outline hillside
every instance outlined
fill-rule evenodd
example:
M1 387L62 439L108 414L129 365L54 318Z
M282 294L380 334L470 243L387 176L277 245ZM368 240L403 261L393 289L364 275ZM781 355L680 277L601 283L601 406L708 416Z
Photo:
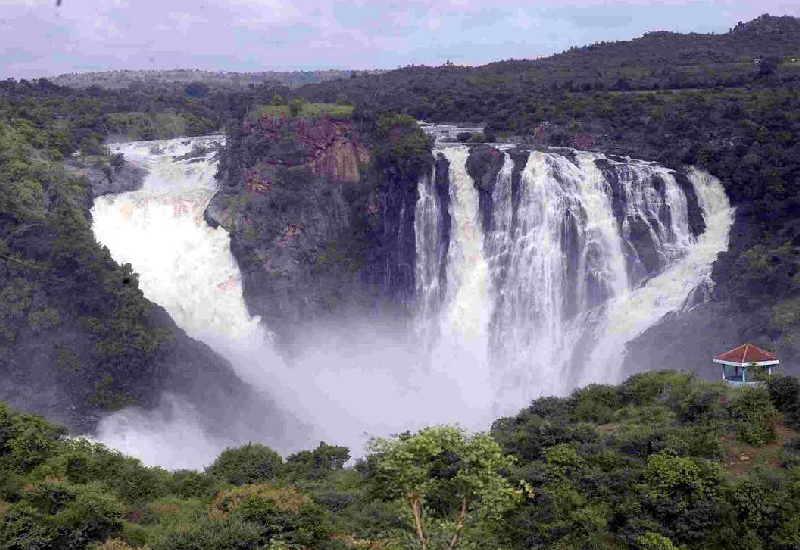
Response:
M672 550L795 549L798 535L800 442L797 429L800 385L795 377L773 377L766 386L736 389L718 382L702 382L683 373L666 371L635 375L618 386L595 385L579 389L567 398L542 397L514 416L495 421L488 438L470 437L448 428L434 428L377 443L364 458L345 468L351 450L327 443L285 458L258 443L224 451L204 472L164 470L144 467L136 460L84 440L65 437L62 429L33 415L17 412L0 403L0 548L78 549L97 542L103 550L149 548L153 550L291 548L339 550L355 548L418 548L417 533L405 493L391 492L398 482L429 489L418 501L423 513L420 523L430 549L454 548L450 535L457 526L461 487L475 474L469 466L481 454L464 455L460 444L475 442L495 454L486 476L510 490L507 503L474 500L457 548ZM441 447L430 449L428 464L394 462L393 447L411 441L420 444L439 433L450 435Z

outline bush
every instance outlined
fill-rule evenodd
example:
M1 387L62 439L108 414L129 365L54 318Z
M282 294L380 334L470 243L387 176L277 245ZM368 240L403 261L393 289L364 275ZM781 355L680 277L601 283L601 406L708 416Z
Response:
M209 475L190 470L179 470L172 473L172 477L167 483L170 493L184 498L201 497L211 496L215 492L217 485L217 480Z
M773 403L778 410L785 413L790 413L798 410L798 402L800 399L800 382L795 376L771 376L767 381L768 390Z
M346 447L329 445L324 442L320 442L319 446L312 451L302 451L289 456L286 462L286 468L293 477L313 479L319 478L330 472L341 470L350 457L349 449Z
M24 473L43 463L55 453L58 447L58 442L66 432L66 428L47 422L39 416L27 413L18 413L13 411L4 403L0 403L0 470L13 471L20 473Z
M283 464L282 457L275 451L265 446L258 444L250 443L238 448L229 448L222 452L212 465L208 467L207 473L219 479L235 485L267 481L273 479L281 474L283 470Z
M575 416L580 421L589 421L596 422L601 424L610 422L613 417L615 411L621 406L617 394L617 390L614 386L593 384L578 390L573 393L571 398L575 401Z
M39 483L29 488L22 496L22 500L11 507L0 521L0 548L83 548L91 542L101 541L118 532L122 526L122 506L111 496L105 493L97 484L78 486L65 483Z
M747 387L740 389L728 405L729 414L736 421L739 440L754 446L763 445L774 440L775 436L775 409L770 398L768 390L762 387Z
M262 536L265 540L277 537L291 545L304 548L313 546L328 538L332 531L332 526L328 517L323 508L304 495L294 486L278 487L263 483L248 485L220 492L209 507L209 516L214 519L246 522L258 525Z
M289 105L289 110L292 117L298 117L302 111L304 103L302 99L293 99Z
M179 526L160 537L153 545L153 550L250 550L264 547L265 543L260 527L254 524L238 520L232 521L208 519L202 521Z

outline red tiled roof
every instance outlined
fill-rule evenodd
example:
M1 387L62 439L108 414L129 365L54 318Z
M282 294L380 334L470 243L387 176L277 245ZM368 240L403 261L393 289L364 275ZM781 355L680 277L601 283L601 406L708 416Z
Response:
M715 360L727 361L734 363L756 363L768 361L777 361L777 357L773 354L757 347L751 344L745 344L734 349L714 357Z

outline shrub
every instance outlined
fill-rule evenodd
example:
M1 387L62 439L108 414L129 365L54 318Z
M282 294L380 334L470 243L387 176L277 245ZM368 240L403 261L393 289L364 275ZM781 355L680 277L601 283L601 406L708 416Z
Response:
M332 526L328 517L323 508L304 495L294 486L277 487L267 484L254 484L223 491L217 496L209 507L209 517L220 520L241 521L258 525L265 540L277 537L293 546L305 548L312 546L328 538L332 531Z
M767 382L768 390L773 403L778 410L785 413L795 412L798 408L798 402L800 399L800 382L795 376L779 376L770 376Z
M304 505L311 502L309 498L304 495L294 486L277 487L266 483L250 484L232 489L221 491L215 498L209 508L209 517L226 519L232 515L243 503L252 498L265 499L275 503L282 510L298 513Z
M298 117L302 111L304 103L302 99L293 99L289 105L289 110L292 117Z
M648 532L644 535L640 536L635 540L642 550L680 550L680 547L676 546L669 538L654 532Z
M67 432L64 427L49 423L40 417L32 414L14 412L5 404L0 410L0 470L11 470L21 473L27 472L44 462L55 454L60 438Z
M123 540L115 538L111 538L104 542L104 543L94 547L94 550L134 550L135 547L129 544Z
M263 445L250 443L238 448L229 448L222 452L207 470L207 473L219 479L235 485L240 485L270 480L281 474L283 469L283 462L281 457L278 453Z
M211 519L207 519L202 521L178 526L160 537L153 545L153 550L249 550L263 547L267 541L264 540L260 527L254 524L237 520L230 521Z
M319 446L312 451L302 451L289 456L286 462L286 466L291 475L296 477L313 479L322 477L326 474L333 471L341 470L350 457L349 449L345 447L329 445L324 442L320 442Z
M64 477L73 483L86 483L93 480L102 482L121 499L130 503L147 501L167 494L169 488L167 484L172 475L161 468L146 467L137 459L125 456L117 451L109 449L102 445L82 439L75 439L66 442L66 448L53 460L47 466L43 472L51 476Z
M620 407L616 387L607 385L593 384L572 393L572 398L575 402L575 415L579 421L590 421L603 424L611 421L614 415L614 411Z
M775 409L770 398L768 390L762 387L745 387L738 391L728 405L729 414L736 422L739 439L747 444L758 446L765 444L775 439Z
M184 498L199 497L205 497L214 493L217 485L217 480L209 475L190 470L179 470L172 473L172 477L167 483L170 493Z
M118 532L122 526L122 506L111 496L103 492L97 484L77 486L66 483L48 483L33 484L22 496L22 500L11 507L0 521L0 548L83 548L91 542L101 541Z

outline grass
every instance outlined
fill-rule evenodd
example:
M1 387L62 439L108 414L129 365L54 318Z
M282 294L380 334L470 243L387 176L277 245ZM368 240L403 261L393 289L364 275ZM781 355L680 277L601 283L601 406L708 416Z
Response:
M336 119L351 119L354 108L352 105L343 105L331 103L304 103L297 118L306 119L312 119L327 116ZM250 117L254 119L276 116L284 118L291 118L289 105L264 105L257 108L251 112Z

